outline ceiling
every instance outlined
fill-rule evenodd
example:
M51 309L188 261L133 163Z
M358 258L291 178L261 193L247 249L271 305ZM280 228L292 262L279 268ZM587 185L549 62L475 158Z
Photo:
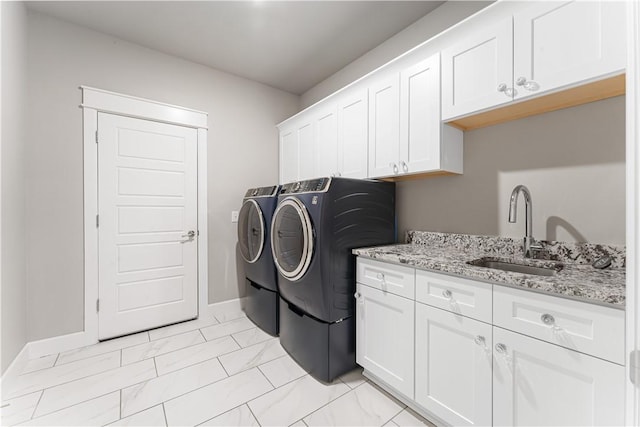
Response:
M442 4L444 1L280 1L255 0L251 1L49 1L27 2L27 6L31 9L169 54L253 80L296 94L301 94Z

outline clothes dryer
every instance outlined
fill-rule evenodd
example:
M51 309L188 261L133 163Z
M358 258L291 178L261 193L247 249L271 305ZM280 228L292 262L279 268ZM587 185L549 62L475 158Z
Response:
M277 275L271 251L270 226L280 187L276 186L249 189L246 193L238 217L238 241L246 278L247 286L245 305L245 311L248 317L259 327L266 332L274 336L278 336L279 310L277 280Z
M394 243L396 239L395 208L395 183L341 178L321 178L283 185L278 198L278 205L273 216L271 240L274 260L278 273L278 286L280 294L280 342L292 357L308 372L318 379L328 382L355 367L355 256L351 253L354 248Z

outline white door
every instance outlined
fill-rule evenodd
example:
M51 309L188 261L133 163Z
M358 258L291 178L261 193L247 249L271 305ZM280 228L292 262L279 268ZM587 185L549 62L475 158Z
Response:
M369 88L369 177L373 178L394 175L400 172L399 166L400 122L400 108L399 75L395 74L374 81Z
M368 162L367 156L368 150L368 95L367 90L360 90L344 95L338 104L338 156L339 176L351 178L368 178L367 168Z
M283 184L298 180L299 154L299 150L297 136L297 132L292 128L288 129L285 129L280 132L280 183Z
M316 131L316 167L315 172L318 177L334 176L338 174L338 145L337 112L335 105L331 105L330 107L322 109L318 114L315 121Z
M625 370L623 366L502 329L493 327L494 350L493 415L494 426L618 426L624 424L624 392Z
M414 391L414 301L357 283L356 299L356 360L363 368L406 396L413 399Z
M311 179L316 177L315 168L315 155L316 149L313 121L309 121L300 124L297 128L297 139L299 154L299 164L298 179L301 180Z
M465 425L488 426L492 424L492 326L457 314L416 302L416 370L415 401L450 425Z
M197 268L197 133L195 129L103 113L98 114L99 141L98 146L99 268L99 339L104 339L194 318L198 315Z
M513 48L512 17L495 25L483 28L470 35L463 40L443 50L441 54L442 62L442 119L446 120L512 101L513 97L509 90L513 88Z
M401 89L400 120L400 173L410 173L440 169L441 122L440 83L440 58L437 54L402 71L400 85Z
M573 84L618 71L624 70L626 58L625 27L626 19L624 1L572 1L550 2L535 2L523 11L514 15L514 76L517 92L516 99L532 95L540 91L547 91L569 84Z

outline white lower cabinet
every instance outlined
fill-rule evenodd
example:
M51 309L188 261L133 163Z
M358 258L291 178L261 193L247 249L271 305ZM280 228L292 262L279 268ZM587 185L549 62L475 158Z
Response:
M356 336L356 362L366 370L408 398L413 399L414 393L414 302L415 301L357 283L356 304L357 327Z
M625 371L624 367L613 363L499 328L494 326L493 425L562 426L608 426L624 424L624 389Z
M456 277L358 257L356 303L356 361L365 369L365 373L392 393L397 392L411 407L438 422L451 425L510 426L595 426L624 424L625 367L617 362L624 351L621 339L624 335L624 312L616 309Z
M415 399L418 404L444 421L452 425L475 425L486 426L492 424L492 326L482 322L416 302L415 359Z

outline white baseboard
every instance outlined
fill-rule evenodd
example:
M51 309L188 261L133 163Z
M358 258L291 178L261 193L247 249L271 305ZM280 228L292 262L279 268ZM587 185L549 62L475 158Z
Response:
M15 369L20 371L26 361L48 355L79 348L98 343L84 331L53 337L27 343L11 364L7 371ZM212 315L221 313L241 310L244 304L244 298L237 298L231 300L210 304L208 306L208 314Z
M20 374L25 366L29 359L29 343L26 343L21 350L16 356L6 370L2 375L0 382L3 383L9 378L15 377ZM0 389L1 391L1 384Z
M211 304L208 305L208 312L213 315L226 312L237 311L241 310L244 306L244 298L236 298L234 299L225 301Z

